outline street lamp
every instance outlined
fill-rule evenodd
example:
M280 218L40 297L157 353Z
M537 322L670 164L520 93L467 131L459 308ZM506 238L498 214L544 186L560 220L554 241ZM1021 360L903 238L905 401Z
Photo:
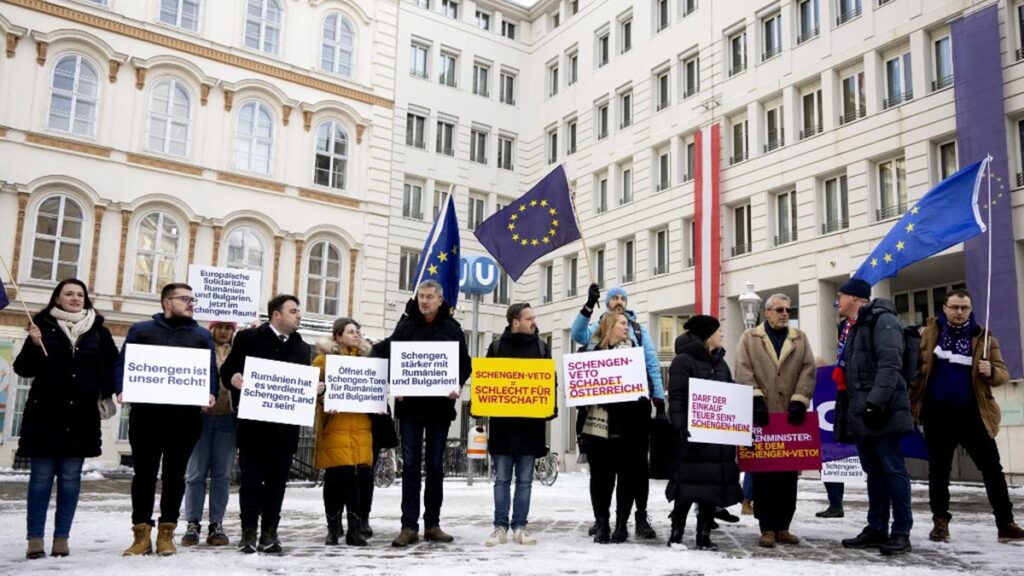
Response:
M748 280L746 283L746 292L738 297L743 317L744 326L748 329L752 328L757 324L760 308L763 301L754 291L754 284Z

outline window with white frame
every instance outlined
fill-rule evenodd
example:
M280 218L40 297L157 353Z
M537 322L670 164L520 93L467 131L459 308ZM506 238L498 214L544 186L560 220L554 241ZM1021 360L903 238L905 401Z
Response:
M578 256L574 255L566 259L564 276L567 287L567 292L566 296L570 298L577 296L578 288Z
M619 21L619 49L620 53L625 53L632 49L632 12L627 16Z
M700 60L698 55L694 55L684 60L682 68L683 72L683 98L688 98L696 94L700 89Z
M269 174L271 170L271 160L273 141L273 117L268 107L260 101L249 101L239 108L234 146L234 168L262 174Z
M636 281L635 264L635 242L632 238L621 242L622 264L622 284Z
M879 162L877 166L878 182L878 207L876 211L876 220L882 220L902 215L906 210L906 181L905 162L903 158L895 158L895 159Z
M322 28L321 59L321 70L347 77L352 76L355 35L353 24L347 17L338 12L332 12L325 18Z
M516 23L508 20L502 20L502 36L512 40L516 40L516 30L517 26Z
M492 293L492 304L507 305L511 303L510 285L511 283L508 274L499 266L498 270L499 274L498 282Z
M566 122L566 154L569 155L574 154L577 150L577 126L578 124L576 118L572 118Z
M885 91L886 96L883 102L883 108L890 108L913 98L912 84L911 53L908 51L885 60Z
M484 130L472 129L470 137L470 160L482 164L487 164L487 134Z
M656 276L666 274L670 271L669 258L669 232L668 228L661 228L654 233L653 244L653 274Z
M745 119L732 121L732 139L731 137L732 149L732 155L730 159L730 164L734 164L746 160L749 156L749 151L748 140L749 136L748 129L748 121Z
M407 113L406 138L406 145L415 147L425 149L425 129L426 117L422 115L413 113Z
M278 54L281 43L281 32L283 11L279 0L247 0L244 42L247 48L273 54Z
M159 211L148 214L138 222L136 232L133 292L155 294L159 292L163 286L172 282L177 278L177 264L182 238L181 227L176 219L166 212Z
M747 63L746 50L746 32L744 30L730 36L728 40L729 50L729 59L728 74L730 77L743 72L746 68Z
M51 84L50 106L48 116L48 129L88 137L94 137L99 101L99 78L95 66L80 54L70 54L60 58L55 64Z
M776 235L774 239L774 245L777 246L797 241L797 202L795 189L783 192L774 195L775 221Z
M433 193L433 218L436 220L442 208L448 202L448 195L452 189L450 186L447 190L442 190L440 187L440 183L435 183L435 187Z
M491 14L480 10L476 10L475 14L476 18L476 24L478 28L489 31L491 27Z
M262 270L264 259L264 245L260 235L252 227L242 226L235 229L228 235L227 246L226 267L233 268L255 270Z
M11 412L11 433L9 438L17 438L21 436L21 432L23 421L23 417L29 394L34 378L25 378L12 373L11 377L13 381L9 384L7 401L10 402L12 391L14 401ZM122 405L122 412L129 406L127 405Z
M621 172L621 195L619 199L619 204L622 205L630 203L633 201L633 180L632 167L627 168L623 168Z
M330 316L337 316L340 312L339 304L341 299L342 273L342 261L341 250L333 243L325 240L316 242L309 251L306 273L306 295L305 312Z
M762 61L768 60L780 54L782 49L782 18L781 13L776 13L766 18L762 19Z
M549 263L542 266L542 270L541 274L542 282L541 293L542 303L550 303L553 299L553 265Z
M566 58L567 74L567 85L574 85L578 80L578 61L579 59L577 50L573 50L572 52L568 53Z
M801 140L812 136L819 133L823 130L822 115L822 90L818 88L802 94L801 98L802 114L801 118L802 124L800 136Z
M316 150L314 180L316 184L342 190L346 189L347 176L348 144L347 134L343 126L337 121L331 120L322 123L318 126L316 134Z
M670 77L669 70L665 69L655 73L656 110L659 111L665 109L671 104L670 87Z
M842 114L839 120L840 125L848 123L860 118L862 118L866 115L864 75L863 71L859 71L842 78L841 83L841 96Z
M560 13L557 9L549 15L550 20L552 29L559 27L561 23Z
M596 44L597 67L599 68L608 64L610 57L610 33L606 30L597 34Z
M402 248L400 254L399 278L398 289L401 291L413 291L416 280L416 267L420 252L416 250Z
M32 248L30 279L53 282L78 276L84 221L84 215L81 206L67 195L55 195L43 201L37 210Z
M596 139L601 140L605 138L609 135L609 106L607 102L604 102L597 107L596 116Z
M436 152L443 155L451 156L455 156L455 122L446 120L438 120L437 125Z
M861 0L838 0L838 12L836 21L836 25L838 26L857 18L861 15L862 11Z
M657 157L656 164L657 168L656 183L656 189L660 191L668 189L671 185L670 168L670 150L666 147L656 151Z
M499 98L502 103L513 105L515 104L515 89L516 75L507 71L502 71L500 79L500 93Z
M489 84L490 68L488 65L481 63L474 63L473 89L473 93L480 96L489 97Z
M119 411L118 418L117 442L129 442L130 412L131 408L130 404L122 404Z
M601 290L605 287L605 251L603 247L593 250L593 259L596 277L595 280Z
M764 152L769 152L777 149L784 145L784 134L782 126L783 118L783 109L782 105L775 105L767 108L765 112L765 139Z
M191 96L185 84L175 79L167 78L155 83L149 98L148 117L147 149L154 152L182 157L186 157L189 151L191 112Z
M684 242L683 250L684 254L684 262L685 268L690 268L694 267L695 261L694 255L695 245L695 221L691 218L683 219L683 226L682 226Z
M198 31L199 23L199 14L200 0L160 0L159 18L162 23L193 31Z
M940 143L937 148L938 155L939 181L944 180L955 173L959 171L956 140Z
M430 9L430 0L412 0L413 5L422 8L426 9Z
M410 45L410 75L424 79L428 78L428 73L429 49L422 45L415 43Z
M514 138L507 136L499 136L498 141L498 168L508 170L513 170L514 164L513 154L514 148Z
M685 171L683 178L684 182L692 181L695 177L695 139L692 134L685 139L684 147L685 165L684 163Z
M798 45L816 37L820 34L820 23L819 0L800 0L798 4L798 10L799 26L797 40Z
M547 138L547 156L549 165L557 162L558 158L558 133L557 129L552 129L548 131Z
M697 10L698 6L698 0L681 0L681 17L685 17L691 14Z
M456 55L450 53L442 52L440 56L440 60L439 83L451 87L457 87L457 77L458 59Z
M607 174L603 174L598 177L596 186L595 199L595 209L598 214L606 212L608 209L608 179Z
M547 71L548 93L549 97L557 95L559 87L559 67L557 63L555 63L548 66Z
M441 0L441 10L444 15L450 18L455 19L459 19L459 3L454 0Z
M468 200L467 226L470 230L474 230L481 225L485 218L484 207L485 209L485 199L481 197L471 195Z
M421 182L405 182L403 188L403 200L402 217L423 220L422 204L423 186Z
M669 0L654 0L655 31L660 32L669 26L670 22Z
M822 189L823 218L822 227L822 233L825 234L849 228L849 217L847 176L845 174L823 180Z
M751 235L752 234L751 207L749 203L734 207L733 212L733 240L732 255L735 256L750 253L752 248Z
M951 38L947 35L934 40L934 79L932 83L932 90L939 90L947 87L953 84L954 79L953 64L951 45Z
M626 128L632 125L632 108L633 94L632 90L628 90L619 94L619 100L620 122L620 128Z
M1018 37L1018 47L1015 53L1015 60L1018 61L1024 59L1024 2L1018 2L1015 7L1015 18Z

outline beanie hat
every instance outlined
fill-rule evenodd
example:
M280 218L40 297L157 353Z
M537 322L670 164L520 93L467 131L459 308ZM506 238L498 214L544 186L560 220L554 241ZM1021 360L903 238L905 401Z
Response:
M686 321L684 325L685 330L694 334L699 337L702 341L708 339L719 329L720 325L719 320L712 316L708 315L695 315Z
M628 301L628 295L626 290L620 286L615 286L608 290L606 294L606 307L610 302L611 298L614 296L620 296Z
M215 326L222 325L230 326L233 330L237 330L237 323L228 321L213 320L208 323L208 329L212 330Z
M871 286L865 280L858 278L851 278L839 288L838 293L865 299L870 299L871 295Z

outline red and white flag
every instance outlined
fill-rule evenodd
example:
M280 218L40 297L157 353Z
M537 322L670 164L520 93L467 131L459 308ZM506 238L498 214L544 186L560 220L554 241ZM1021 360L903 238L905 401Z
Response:
M700 130L695 136L695 228L694 232L695 280L695 313L718 316L719 296L721 280L721 229L719 194L720 184L720 124L714 124Z

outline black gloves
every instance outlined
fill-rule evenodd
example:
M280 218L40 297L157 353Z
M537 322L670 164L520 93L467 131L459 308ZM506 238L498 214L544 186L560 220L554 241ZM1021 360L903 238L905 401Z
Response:
M769 412L763 396L754 396L753 420L755 425L760 426L766 426L769 421Z
M589 285L588 293L588 297L586 303L587 308L593 309L598 302L600 298L600 289L597 283L593 283Z
M807 407L802 402L796 401L791 401L788 410L788 416L787 420L790 425L797 426L803 424L806 415Z
M654 398L652 402L655 408L655 419L665 419L666 414L665 407L665 403L664 399Z
M886 425L888 417L880 407L872 403L868 403L862 415L865 426L870 430L875 431L881 430Z

